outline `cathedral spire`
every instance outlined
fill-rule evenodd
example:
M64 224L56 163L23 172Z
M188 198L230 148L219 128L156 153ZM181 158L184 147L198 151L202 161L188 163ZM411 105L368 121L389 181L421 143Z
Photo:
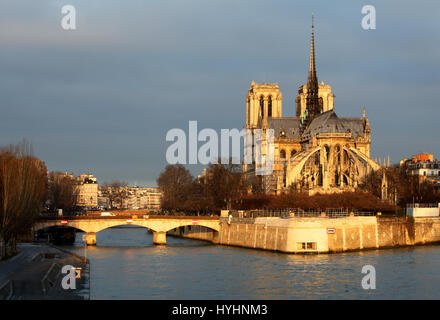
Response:
M314 17L312 13L312 31L311 36L310 55L310 59L308 79L307 85L306 108L306 116L301 123L301 130L303 133L315 116L321 113L322 107L319 99L318 90L318 81L316 73L315 53L314 38Z
M316 74L315 56L314 37L314 17L312 13L312 31L311 36L310 55L309 73L308 78L308 83L312 82L316 82L316 85L318 82Z

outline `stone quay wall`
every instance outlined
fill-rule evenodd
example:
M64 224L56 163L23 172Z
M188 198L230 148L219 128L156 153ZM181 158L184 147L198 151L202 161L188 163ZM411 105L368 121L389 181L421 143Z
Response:
M353 217L330 218L326 217L306 218L278 218L274 217L262 218L234 218L230 221L226 218L221 219L219 232L197 225L178 228L168 233L176 236L209 241L218 244L276 251L288 253L326 253L416 245L440 242L440 217L421 218L393 217L378 217L374 216L368 217Z

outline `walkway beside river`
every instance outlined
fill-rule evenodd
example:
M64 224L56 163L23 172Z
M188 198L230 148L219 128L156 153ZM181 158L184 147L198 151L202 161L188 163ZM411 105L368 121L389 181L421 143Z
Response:
M45 299L54 300L61 299L66 300L89 299L90 294L89 273L89 264L81 257L62 249L45 244L23 243L18 245L19 254L5 261L0 261L0 299ZM72 290L66 290L61 287L61 280L64 275L61 274L61 268L65 265L71 265L75 267L82 267L82 273L81 278L76 281L76 289Z

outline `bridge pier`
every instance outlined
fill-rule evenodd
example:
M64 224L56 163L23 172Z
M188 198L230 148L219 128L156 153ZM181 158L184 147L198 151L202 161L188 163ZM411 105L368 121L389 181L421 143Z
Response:
M87 245L89 246L96 245L96 233L94 232L87 232L86 235L86 240L85 240Z
M214 244L218 244L219 242L219 232L217 231L213 231L213 235L212 242Z
M154 230L153 235L153 240L154 244L159 245L166 245L166 232L155 232Z

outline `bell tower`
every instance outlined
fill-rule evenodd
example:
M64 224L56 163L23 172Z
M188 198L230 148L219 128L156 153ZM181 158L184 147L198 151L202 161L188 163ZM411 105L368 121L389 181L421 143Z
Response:
M256 84L253 80L246 96L246 128L260 128L263 120L270 118L278 118L282 117L282 95L277 84L272 84L268 83Z

